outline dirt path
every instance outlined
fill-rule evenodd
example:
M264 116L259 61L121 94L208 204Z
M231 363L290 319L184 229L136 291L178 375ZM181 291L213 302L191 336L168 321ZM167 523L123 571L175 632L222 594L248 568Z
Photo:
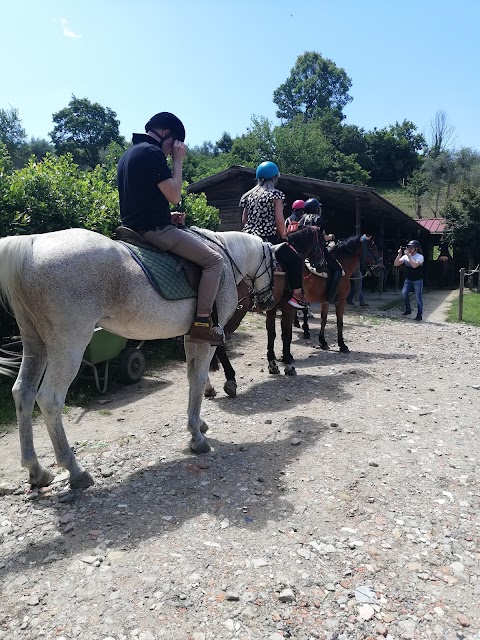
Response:
M317 348L318 318L311 320L315 338L306 344L297 332L293 346L298 377L270 376L266 373L263 317L250 315L230 349L239 385L239 396L233 400L223 394L221 374L212 376L219 395L203 405L214 453L198 458L188 453L185 427L186 383L183 364L173 364L135 386L100 399L87 410L73 409L65 417L68 433L83 464L95 475L96 486L84 492L69 493L61 480L43 495L25 494L15 432L0 439L0 479L20 488L0 500L0 569L3 590L0 611L0 638L78 638L92 640L218 639L295 640L418 639L472 640L480 638L480 508L478 414L480 394L478 357L479 329L433 322L400 321L398 310L381 314L370 308L367 316L353 310L346 319L345 338L352 351L347 357L337 353L333 324L327 334L333 349L324 353ZM54 457L41 424L35 427L39 452L49 464Z

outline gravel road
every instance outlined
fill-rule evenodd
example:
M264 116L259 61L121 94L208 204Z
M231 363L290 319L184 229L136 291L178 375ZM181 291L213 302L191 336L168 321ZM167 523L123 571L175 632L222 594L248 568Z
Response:
M203 404L214 452L196 458L188 452L185 426L187 386L183 363L170 363L132 387L121 387L85 408L70 409L65 415L66 429L81 461L95 477L96 485L86 491L70 492L61 469L53 486L39 493L27 491L15 431L0 439L0 550L0 638L113 640L221 640L230 638L264 640L382 640L413 639L478 640L480 636L479 340L480 329L429 321L420 324L399 318L399 311L383 313L370 309L366 316L353 309L346 318L345 335L351 354L339 354L332 325L326 334L333 348L326 353L317 348L318 316L312 320L312 340L305 342L296 329L293 348L298 377L268 376L265 359L266 343L262 316L249 315L229 347L240 388L236 400L223 394L221 373L212 376L219 395ZM39 455L49 464L53 462L52 450L40 418L35 426Z

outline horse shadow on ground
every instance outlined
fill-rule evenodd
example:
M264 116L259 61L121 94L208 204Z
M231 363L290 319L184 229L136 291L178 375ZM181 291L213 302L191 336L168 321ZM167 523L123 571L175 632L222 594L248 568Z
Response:
M73 502L66 504L60 502L57 496L43 497L31 503L32 516L48 508L50 520L73 511L76 515L73 529L67 533L63 532L65 526L57 522L58 534L54 539L45 542L40 538L31 537L28 546L4 556L0 565L5 576L22 572L27 568L42 567L47 563L66 559L80 553L92 553L99 543L92 539L92 532L101 530L108 541L107 550L129 550L152 538L164 538L167 547L169 534L181 528L186 522L206 514L218 520L218 525L211 529L210 537L218 540L223 531L219 525L222 520L228 517L229 527L261 529L269 522L276 521L284 523L295 513L295 494L291 494L286 480L286 469L299 455L312 447L328 432L336 429L322 421L297 416L285 422L280 430L264 425L259 434L260 440L238 443L227 443L208 438L217 451L202 457L187 456L157 463L129 474L118 483L114 476L105 480L94 468L89 470L95 474L96 486L84 491L80 490L69 494ZM301 446L292 446L292 436L301 431ZM18 496L19 503L24 504L22 496ZM155 442L149 442L149 447L155 447ZM203 545L200 537L197 544Z

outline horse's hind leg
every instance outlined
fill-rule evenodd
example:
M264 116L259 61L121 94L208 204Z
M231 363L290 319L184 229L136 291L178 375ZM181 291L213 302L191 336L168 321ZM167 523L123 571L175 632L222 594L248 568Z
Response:
M325 328L327 323L329 304L327 303L321 303L321 324L319 336L319 343L322 350L328 350L329 348L327 341L325 339Z
M192 344L186 337L185 342L185 349L187 365L187 373L189 385L188 418L187 429L191 434L190 449L196 453L206 453L210 451L210 447L203 434L208 430L208 426L200 416L204 389L208 379L208 372L213 353L215 348L207 344Z
M343 337L343 320L345 305L345 299L343 299L336 305L337 330L337 339L339 348L341 353L349 353L349 348L345 343Z
M58 466L67 469L70 474L70 485L71 489L85 488L94 484L92 476L79 465L72 450L69 445L66 437L62 421L62 410L64 405L66 394L79 369L84 351L93 332L93 327L91 332L82 336L74 329L66 334L70 336L70 342L62 345L61 341L52 346L48 346L48 362L44 377L37 395L37 402L42 412L55 453Z
M226 381L224 384L224 391L231 397L236 397L237 384L236 381L236 375L235 371L232 366L227 354L225 346L218 346L216 352L220 362L223 368L226 379Z
M304 339L308 339L312 336L310 336L310 331L308 321L308 308L304 308L302 314L303 312L303 325L302 323L303 335Z
M292 363L293 361L293 357L291 353L292 331L293 318L296 314L296 310L292 306L285 302L282 307L282 317L281 321L282 335L282 342L283 348L282 361L285 365L284 369L285 375L289 375L292 376L297 375L295 368Z
M23 358L17 379L13 386L12 393L15 401L19 430L22 466L28 470L30 484L39 487L48 485L53 479L54 475L42 466L38 461L33 442L32 419L32 413L39 384L47 363L47 354L45 346L33 329L28 328L28 321L23 322L19 318L19 323L22 328Z

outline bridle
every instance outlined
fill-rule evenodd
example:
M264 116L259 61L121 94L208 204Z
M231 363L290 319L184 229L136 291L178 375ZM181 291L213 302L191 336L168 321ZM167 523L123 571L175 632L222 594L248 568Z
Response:
M361 239L363 246L363 252L362 256L360 260L360 264L364 266L368 271L375 275L373 270L382 262L382 258L379 259L375 257L372 252L368 249L367 244L367 239L362 235ZM373 263L368 266L365 266L364 262L366 257L370 258L371 262Z
M251 277L242 274L237 265L232 261L233 264L248 286L249 292L245 297L239 300L237 308L241 308L242 307L241 303L247 298L251 299L256 298L260 303L264 303L270 298L273 289L274 269L274 264L275 260L273 254L270 243L262 242L262 259L253 277ZM262 277L266 272L269 276L269 283L259 291L255 291L255 282L258 278ZM267 257L270 256L270 266L268 263ZM259 272L264 264L264 269L259 274Z

